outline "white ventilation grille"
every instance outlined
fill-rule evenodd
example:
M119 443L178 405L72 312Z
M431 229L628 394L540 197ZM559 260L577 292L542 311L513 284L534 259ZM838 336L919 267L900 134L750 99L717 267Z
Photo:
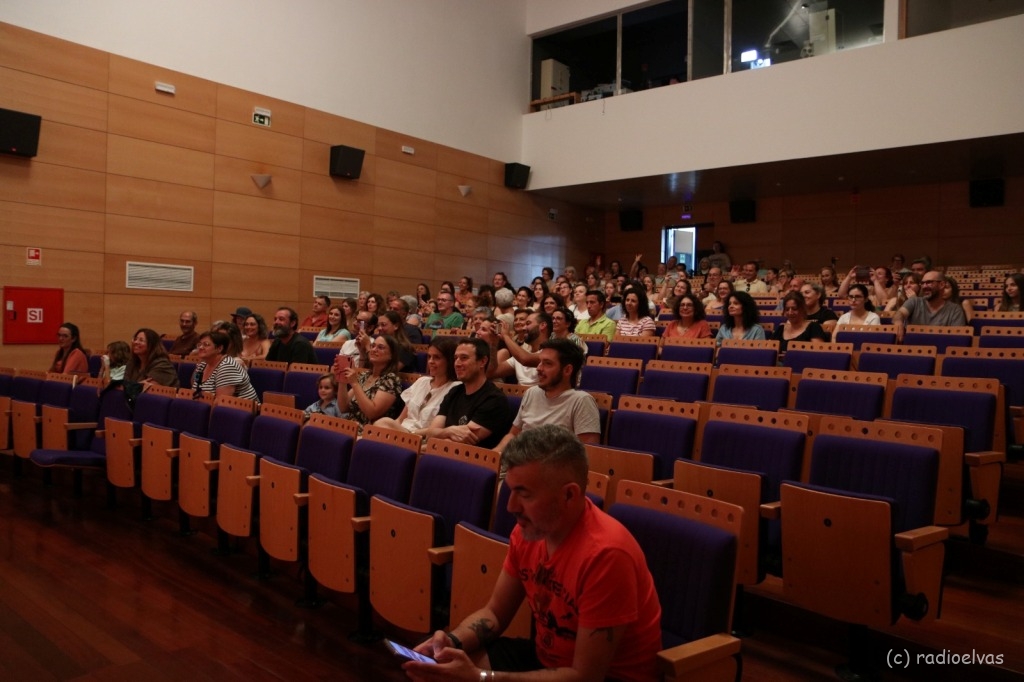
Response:
M134 262L128 261L126 265L126 289L138 289L193 292L194 268L190 266L171 265Z
M313 286L314 296L325 295L332 298L358 297L360 282L359 278L344 278L324 276L314 276L313 281Z

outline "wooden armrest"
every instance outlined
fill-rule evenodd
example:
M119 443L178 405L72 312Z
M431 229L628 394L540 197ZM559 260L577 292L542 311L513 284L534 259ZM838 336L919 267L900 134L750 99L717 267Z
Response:
M42 417L40 416L37 416L33 417L33 423L36 424L41 424L42 422Z
M351 521L353 529L357 532L368 532L370 528L371 518L372 517L367 516L363 517L353 517Z
M70 430L93 429L98 427L98 422L77 422L75 423L69 422L64 424L64 429L70 431Z
M761 504L759 508L760 517L767 520L779 520L781 517L781 501L777 501Z
M431 548L428 549L428 557L431 563L439 566L451 563L454 551L454 545L446 546Z
M726 634L716 634L662 651L658 653L659 664L663 674L679 679L689 678L694 679L707 679L698 671L724 659L739 654L741 646L739 639Z
M97 429L94 433L94 437L97 438L105 438L105 429Z
M177 458L180 453L180 448L170 448L166 450L166 455L170 458Z
M258 475L251 475L245 477L246 482L249 487L254 488L259 486L260 476Z
M205 461L203 463L204 468L208 471L213 471L219 469L219 460L211 460Z
M949 529L945 527L932 526L923 527L900 533L894 535L895 542L897 549L903 552L914 552L926 547L940 542L944 542L949 536Z
M997 451L983 451L979 452L966 453L964 457L966 464L971 467L1000 463L1006 462L1005 453L1001 453Z
M673 488L673 479L665 479L655 480L650 483L656 486L667 488Z
M131 438L128 442L131 447L139 447L142 443L142 439L140 438Z

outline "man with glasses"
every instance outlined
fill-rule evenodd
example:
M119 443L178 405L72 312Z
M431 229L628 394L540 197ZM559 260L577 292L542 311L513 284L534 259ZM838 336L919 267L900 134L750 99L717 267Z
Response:
M963 307L959 304L945 300L943 295L947 286L943 274L934 270L926 273L922 279L920 296L908 298L894 314L892 320L896 326L898 342L902 342L906 324L941 326L965 326L967 322Z
M437 308L437 312L431 314L425 323L425 327L434 330L441 329L462 328L464 324L464 319L462 315L454 309L454 295L446 291L442 291L436 298Z

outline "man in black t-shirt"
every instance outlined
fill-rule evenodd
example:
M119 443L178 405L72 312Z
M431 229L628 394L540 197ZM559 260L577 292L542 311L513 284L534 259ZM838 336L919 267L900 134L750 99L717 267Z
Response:
M463 384L453 387L441 403L438 414L427 428L418 433L426 437L435 437L490 448L495 447L511 428L513 416L506 397L500 389L487 379L487 365L490 359L490 348L484 340L475 338L460 341L456 349L454 364L456 376Z
M305 363L318 363L317 357L310 341L298 333L298 315L292 308L284 307L277 310L274 317L273 329L275 338L266 356L266 360Z

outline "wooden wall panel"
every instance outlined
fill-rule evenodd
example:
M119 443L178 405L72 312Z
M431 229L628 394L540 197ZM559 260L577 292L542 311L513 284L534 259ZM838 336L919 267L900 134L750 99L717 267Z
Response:
M436 225L463 230L473 230L478 231L486 229L488 218L488 210L471 202L463 202L456 200L447 200L439 198L435 201Z
M487 245L487 236L485 232L465 230L438 226L435 229L434 251L438 254L471 258L480 258L481 254L486 253Z
M436 179L436 185L433 192L439 200L450 201L475 206L485 210L490 204L490 196L494 186L482 181L446 173L438 173ZM459 189L460 185L468 185L471 189L469 194L464 197Z
M268 298L257 298L251 295L243 294L235 297L213 298L210 303L211 311L208 318L211 323L222 320L229 320L233 312L240 306L246 306L264 318L267 325L268 330L272 330L274 313L280 305L294 306L295 302L282 299L279 295L273 294Z
M79 326L83 346L88 350L104 351L107 343L104 331L105 320L103 298L92 293L71 292L66 290L64 297L65 320L73 323ZM57 348L53 347L48 350L46 367L48 367Z
M102 344L97 344L96 348L103 350L108 343L117 340L122 340L130 343L137 330L143 328L152 328L159 334L166 334L172 337L179 335L178 319L182 311L195 311L199 318L198 330L203 331L208 329L212 320L208 300L183 298L177 293L164 292L156 295L138 296L131 294L112 294L105 297L103 316L106 321L103 331Z
M276 234L265 232L218 227L213 229L213 241L212 260L216 263L234 263L238 264L255 263L280 267L292 267L298 262L299 248L299 239L298 235Z
M217 84L210 81L116 55L110 55L110 67L109 92L145 101L209 116L216 116L216 102ZM175 85L176 91L173 95L157 91L154 84L158 81Z
M301 238L300 243L299 263L302 270L326 275L339 276L365 277L373 273L374 259L373 247L366 244L332 240Z
M377 130L375 155L379 158L386 159L430 169L437 170L437 153L438 145L427 141L384 129ZM402 151L402 146L411 146L414 150L414 154L407 154Z
M473 276L475 285L482 283L490 283L494 270L487 261L481 259L478 254L473 256L452 255L439 253L435 253L432 276L422 278L430 287L432 296L436 297L441 281L446 280L456 281L460 277L464 275Z
M215 149L216 119L211 116L195 113L156 103L111 94L109 101L108 131L113 134L192 149L198 151L212 153Z
M850 194L834 192L809 195L799 195L787 197L783 200L782 213L783 218L797 217L810 218L844 215L852 215L857 208L850 199Z
M395 286L392 278L399 276L409 277L413 273L429 272L434 267L434 254L430 251L411 248L399 248L379 246L373 246L373 287L372 291L383 292Z
M109 56L104 52L8 24L0 23L0 65L52 79L80 85L99 90L105 90L107 86Z
M503 186L504 180L504 163L466 152L439 145L437 153L437 170L442 173L449 174L493 185Z
M376 162L376 173L374 182L378 189L383 188L393 189L431 197L435 196L437 188L437 174L434 170L395 161L385 158L378 158ZM457 193L457 189L453 184L452 189Z
M305 113L305 139L319 142L329 146L344 145L364 150L367 155L375 155L377 129L373 126L316 110L306 108Z
M29 160L4 155L0 160L0 201L9 201L90 211L102 211L104 207L104 189L105 175L102 173L43 163L35 163Z
M373 231L370 234L373 246L378 247L389 247L403 249L415 249L423 251L435 251L434 225L404 221L381 217L376 219Z
M211 292L211 265L209 261L194 261L186 262L176 259L153 256L142 257L117 254L106 254L104 260L104 291L106 295L119 294L144 298L166 296L174 296L182 300L198 300L209 297ZM128 261L156 264L163 264L193 267L193 292L138 289L129 289L126 285L126 265Z
M43 119L40 131L38 155L34 158L32 163L48 163L101 172L105 171L107 154L106 145L106 135L101 131L69 125Z
M97 294L103 293L103 253L85 252L54 248L47 248L42 255L42 264L38 266L26 266L26 252L25 247L3 245L0 249L0 272L3 272L3 285L12 286L43 287L63 288L67 291L86 292Z
M161 257L180 263L192 265L210 260L212 252L212 236L213 228L209 225L186 223L110 214L106 218L105 241L104 250L110 254L122 254L139 258Z
M208 189L212 189L214 184L214 156L208 153L170 145L111 134L108 138L107 163L107 172L112 174Z
M70 83L54 80L28 73L0 67L0 107L36 114L53 121L102 131L106 129L107 117L107 96L105 92Z
M494 211L513 214L535 219L547 218L548 209L552 206L551 202L542 197L533 196L522 190L514 190L502 187L495 187L488 196L489 201L488 208Z
M301 206L300 229L301 237L329 240L336 240L352 242L365 238L375 227L375 218L371 214L342 211L306 204Z
M376 185L376 157L368 152L365 154L359 178L350 180L330 176L330 145L305 139L303 147L303 161L302 166L303 170L315 176L328 178L332 183L346 183L354 185Z
M301 138L305 127L305 110L301 106L255 93L220 84L218 88L217 115L219 119L245 125L256 126L252 122L255 107L266 109L272 111L270 131ZM261 131L266 128L256 127Z
M224 156L215 156L215 188L219 191L297 203L301 201L301 190L302 172L295 169ZM253 174L268 174L272 176L271 182L264 188L259 188L252 179Z
M253 197L225 192L214 192L214 204L213 225L220 227L231 227L289 235L299 235L299 225L300 205L296 203Z
M5 201L0 203L0 231L3 235L2 243L16 246L65 249L101 253L104 249L104 213L84 211Z
M242 124L218 120L216 135L216 154L301 170L302 166L302 139L297 137L276 132L250 124Z
M212 223L214 194L212 190L115 175L107 175L107 196L106 209L108 213L200 224L208 224Z
M225 317L239 305L249 305L248 301L275 301L288 302L298 300L298 276L296 270L290 267L277 267L268 263L250 263L246 264L218 263L212 267L211 284L212 298L230 301L230 305L222 305L212 314L216 317Z
M433 197L427 197L397 190L377 187L375 193L374 213L378 216L429 224L434 223L435 210Z
M334 178L326 173L314 173L304 172L302 186L302 203L332 209L373 215L375 204L375 189L373 185L359 180L352 181ZM364 161L364 171L367 166Z

